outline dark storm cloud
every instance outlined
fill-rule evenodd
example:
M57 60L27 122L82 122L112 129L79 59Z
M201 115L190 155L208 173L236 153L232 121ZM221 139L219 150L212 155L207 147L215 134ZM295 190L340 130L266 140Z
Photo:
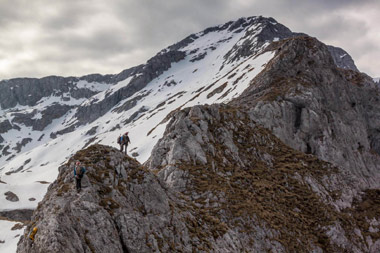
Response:
M0 39L0 79L22 76L39 77L52 74L61 75L81 75L95 72L106 73L115 73L127 68L144 62L160 50L182 39L189 34L200 31L210 26L216 25L245 16L261 15L274 17L278 21L294 31L304 32L316 37L326 43L342 47L352 55L360 70L367 72L372 75L380 75L380 66L375 59L380 58L380 39L376 25L380 22L379 14L380 2L373 0L265 0L191 0L114 0L106 1L94 0L58 1L36 0L32 1L16 0L0 3L0 22L2 35Z

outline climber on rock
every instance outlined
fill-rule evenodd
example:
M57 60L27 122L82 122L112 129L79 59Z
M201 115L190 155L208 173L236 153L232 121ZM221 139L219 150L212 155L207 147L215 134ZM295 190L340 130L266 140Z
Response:
M30 233L29 236L29 242L28 244L30 247L33 246L35 238L36 232L37 234L38 228L36 227L34 227Z
M34 241L36 233L37 233L38 229L37 227L34 227L29 236L29 239L32 241Z
M128 137L128 132L126 132L126 133L118 137L117 142L120 146L120 150L122 153L125 145L125 154L127 154L127 149L128 145L130 142L129 135Z
M86 171L85 167L80 165L82 164L78 161L77 161L75 166L74 167L74 175L76 182L76 187L78 194L81 190L81 181Z

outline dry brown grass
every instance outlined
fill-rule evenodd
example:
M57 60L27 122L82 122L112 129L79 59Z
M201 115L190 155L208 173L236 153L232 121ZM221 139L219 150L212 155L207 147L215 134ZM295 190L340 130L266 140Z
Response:
M253 124L248 119L242 120L236 117L238 110L227 106L220 111L224 114L220 123L216 125L209 125L210 133L216 137L220 134L220 129L224 128L233 132L235 145L239 148L239 157L244 163L243 165L227 152L228 148L223 143L217 142L212 143L216 149L216 156L208 155L208 163L204 165L189 163L179 163L176 167L189 172L192 183L186 193L190 197L195 190L200 197L192 202L196 203L193 209L200 221L197 223L192 219L187 220L190 232L200 238L206 238L211 235L216 238L223 235L229 227L237 227L249 234L254 232L249 221L256 219L272 229L279 231L279 236L274 239L280 242L291 252L310 250L313 243L328 252L342 250L330 243L330 239L325 234L325 228L338 222L349 232L347 236L355 236L353 232L355 222L352 218L336 211L333 207L325 203L311 188L305 181L305 177L312 177L323 186L322 177L338 173L337 168L312 156L294 150L285 145L267 130L258 126L246 127ZM271 166L261 159L265 153L273 158ZM331 196L339 198L339 192L331 192ZM229 128L230 122L234 122L236 128ZM217 200L210 200L210 195ZM209 206L210 202L218 204ZM238 138L245 142L237 142ZM216 168L213 171L211 164ZM236 219L241 222L235 223Z

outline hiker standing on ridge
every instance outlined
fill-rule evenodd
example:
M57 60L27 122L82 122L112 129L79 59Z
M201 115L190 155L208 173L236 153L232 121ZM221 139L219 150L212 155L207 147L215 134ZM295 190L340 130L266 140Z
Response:
M128 136L128 132L127 132L123 135L119 136L117 142L120 146L120 150L122 153L125 145L125 154L127 154L127 149L128 145L130 142L130 140Z
M77 161L75 166L74 167L74 175L76 182L76 187L78 194L81 190L81 181L86 171L85 167L80 165L82 164L78 161Z

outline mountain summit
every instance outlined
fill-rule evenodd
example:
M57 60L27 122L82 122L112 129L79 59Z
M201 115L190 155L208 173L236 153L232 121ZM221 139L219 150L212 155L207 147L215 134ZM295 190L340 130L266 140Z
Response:
M358 71L351 58L344 50L326 45L305 34L294 33L271 18L250 17L213 27L192 35L160 52L145 64L123 71L117 75L90 75L78 78L48 77L40 79L15 79L3 81L0 86L2 117L0 125L2 154L0 158L1 178L0 191L13 193L19 200L12 202L4 198L0 202L7 209L36 208L36 203L47 193L36 209L18 245L18 252L64 251L81 252L104 252L107 246L115 252L164 252L173 251L192 252L293 251L332 252L377 252L380 248L379 182L380 176L380 114L379 88L370 77ZM72 178L73 164L78 159L87 166L83 192L76 195ZM126 131L130 132L131 142L128 152L135 160L108 146L116 145L117 136ZM27 236L35 226L39 228L32 246L28 241Z
M0 203L10 209L21 208L35 208L37 201L30 203L29 198L40 200L47 190L47 184L40 184L35 181L53 182L57 175L57 168L76 152L92 143L100 143L114 146L116 138L125 131L129 131L132 141L129 152L141 162L147 160L154 145L162 135L171 112L190 106L201 104L224 103L238 96L248 87L251 80L262 70L274 54L263 51L273 41L297 35L271 18L251 17L209 28L203 31L189 36L183 40L161 51L145 64L123 71L116 75L89 75L81 77L60 77L52 76L39 79L22 78L0 81L0 103L2 114L0 121L0 168L5 185L0 185L0 191L6 192L13 187L17 196L21 196L20 201L14 203L1 199Z

